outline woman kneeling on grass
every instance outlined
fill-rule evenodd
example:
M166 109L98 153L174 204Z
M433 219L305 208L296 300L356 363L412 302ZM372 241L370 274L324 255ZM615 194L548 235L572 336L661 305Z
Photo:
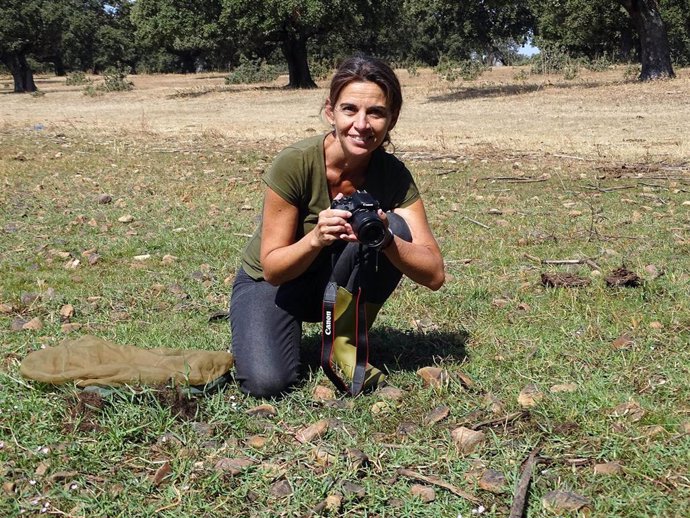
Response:
M395 73L386 63L373 57L357 56L344 61L332 79L323 113L333 129L327 134L309 138L288 147L279 154L263 178L266 185L262 221L248 244L233 286L230 308L232 343L237 380L245 393L259 397L273 397L287 392L298 380L301 323L321 321L324 290L331 279L337 282L337 305L351 306L352 293L363 269L371 267L372 273L366 275L366 325L370 328L378 310L394 290L403 274L412 280L433 290L438 290L444 283L444 264L438 245L429 227L422 199L410 173L403 163L384 149L402 107L401 87ZM366 191L380 206L377 215L385 230L382 242L362 247L353 229L350 209L332 208L333 202L353 195L358 191ZM354 347L345 340L335 344L335 360L346 376L352 377ZM382 375L370 365L367 370L367 385L370 389ZM346 315L335 310L335 325L346 320Z

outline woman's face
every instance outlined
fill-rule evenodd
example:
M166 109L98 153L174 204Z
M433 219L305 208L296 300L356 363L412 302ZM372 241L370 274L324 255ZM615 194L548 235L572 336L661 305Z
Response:
M372 152L381 145L387 133L394 125L384 91L374 82L350 82L343 88L334 104L328 101L325 108L325 114L329 123L333 125L336 138L347 155L365 155Z

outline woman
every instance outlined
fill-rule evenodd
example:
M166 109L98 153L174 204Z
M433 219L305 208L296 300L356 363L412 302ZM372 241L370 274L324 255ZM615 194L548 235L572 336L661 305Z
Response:
M233 286L230 311L236 378L244 392L259 397L273 397L285 392L297 381L302 321L320 321L324 288L332 276L345 293L352 289L362 264L358 240L349 221L350 211L331 208L332 201L364 189L380 203L378 215L387 230L387 237L379 249L364 248L365 263L376 263L376 272L367 277L368 325L372 323L377 310L394 290L402 275L433 290L439 289L444 281L444 266L439 248L429 226L421 198L410 173L400 161L383 149L398 119L402 104L401 86L393 70L382 60L359 55L343 62L332 79L323 113L333 130L290 146L279 154L264 178L266 186L262 222L247 246Z

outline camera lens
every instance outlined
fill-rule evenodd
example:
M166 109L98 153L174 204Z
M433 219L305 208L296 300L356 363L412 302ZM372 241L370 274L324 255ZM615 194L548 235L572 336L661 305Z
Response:
M353 215L352 222L353 229L360 242L371 247L377 247L384 241L386 234L386 230L385 226L376 213L368 212L365 212Z

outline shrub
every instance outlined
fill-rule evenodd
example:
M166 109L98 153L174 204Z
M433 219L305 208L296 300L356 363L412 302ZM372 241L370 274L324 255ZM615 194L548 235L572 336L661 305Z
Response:
M225 80L226 84L247 84L263 82L269 82L273 81L279 77L280 72L276 66L268 64L262 59L251 60L242 55L239 65L230 71L229 75Z
M86 77L85 73L81 71L75 71L67 76L65 83L68 86L77 86L91 84L92 80Z
M127 75L122 69L108 68L103 74L103 78L104 82L101 86L102 89L107 92L120 91L127 91L133 89L133 84L125 79Z
M324 80L330 77L334 69L333 62L327 59L315 59L309 61L309 68L312 78L316 81L320 80Z
M434 70L441 77L447 81L453 82L460 78L467 81L475 80L488 68L477 60L464 60L459 62L446 57L442 57Z

